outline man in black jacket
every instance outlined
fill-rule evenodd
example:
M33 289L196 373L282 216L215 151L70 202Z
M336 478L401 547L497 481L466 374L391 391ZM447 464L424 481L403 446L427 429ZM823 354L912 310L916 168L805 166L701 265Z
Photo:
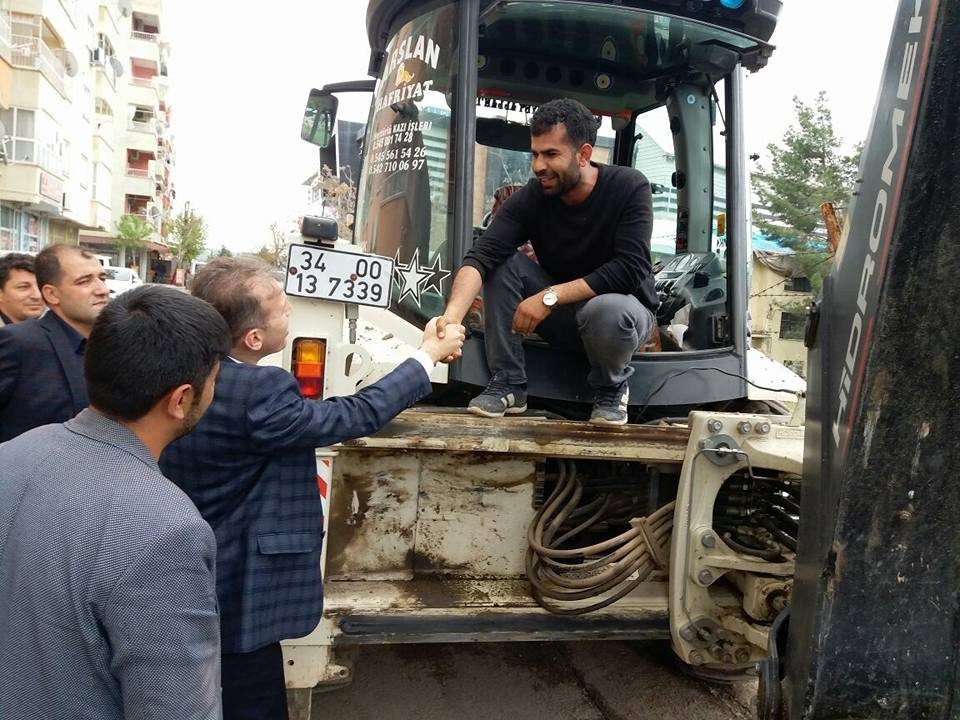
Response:
M0 326L9 325L40 317L45 309L42 297L36 282L33 258L26 254L10 253L0 258Z
M32 319L0 328L0 442L4 442L38 426L68 421L89 404L83 370L86 342L94 322L109 300L103 268L93 254L77 246L52 245L40 252L34 263L37 282L49 311L39 319Z
M493 418L526 411L526 380L522 336L536 332L551 344L583 350L591 365L588 381L596 391L591 423L620 425L626 422L631 356L653 333L657 303L651 263L652 198L648 180L635 169L590 162L597 131L597 120L583 104L571 99L557 99L540 107L530 121L533 180L510 196L494 216L491 225L467 255L455 279L447 307L437 323L440 330L448 323L459 324L482 285L484 290L486 354L492 378L487 388L468 405L472 413ZM530 239L537 263L516 249Z

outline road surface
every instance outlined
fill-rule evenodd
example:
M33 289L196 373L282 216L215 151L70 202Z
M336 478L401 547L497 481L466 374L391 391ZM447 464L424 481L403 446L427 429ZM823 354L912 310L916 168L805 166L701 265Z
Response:
M353 682L347 687L313 695L312 720L750 720L754 715L748 706L756 687L748 682L733 686L711 685L685 675L674 665L665 644L599 641L595 642L372 646L360 647L354 663Z

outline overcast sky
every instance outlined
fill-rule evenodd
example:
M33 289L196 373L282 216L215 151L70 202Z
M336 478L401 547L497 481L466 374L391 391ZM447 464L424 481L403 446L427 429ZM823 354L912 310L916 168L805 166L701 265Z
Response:
M172 46L171 80L172 128L176 143L177 163L174 176L177 210L187 201L206 218L209 231L208 247L255 250L268 241L271 222L301 214L304 201L302 182L316 169L316 149L298 139L302 111L309 89L331 82L366 78L369 51L365 28L366 1L360 0L322 1L278 0L258 5L167 0L165 33ZM767 143L778 142L793 119L792 96L811 101L821 89L827 91L837 133L850 144L866 139L897 0L787 0L772 42L778 47L766 69L746 78L748 151L764 154ZM366 120L365 111L341 105L341 118Z

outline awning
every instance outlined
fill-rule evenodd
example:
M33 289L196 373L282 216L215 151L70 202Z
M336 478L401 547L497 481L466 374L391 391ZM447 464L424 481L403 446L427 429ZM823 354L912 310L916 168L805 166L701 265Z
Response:
M81 233L79 235L79 243L106 246L113 246L115 243L115 236ZM155 251L162 255L170 254L170 249L166 244L150 241L144 242L143 249L150 251Z
M114 244L114 238L109 236L103 236L80 233L78 239L80 244L104 245L109 246Z

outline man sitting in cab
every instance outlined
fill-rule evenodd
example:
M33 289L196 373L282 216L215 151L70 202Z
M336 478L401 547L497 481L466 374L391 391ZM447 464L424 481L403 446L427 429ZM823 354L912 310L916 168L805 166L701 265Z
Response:
M491 224L467 255L456 275L449 301L437 324L440 331L448 323L460 324L482 285L485 299L485 350L491 378L485 390L469 403L469 412L490 418L526 411L527 393L523 337L535 332L552 345L585 353L590 365L587 381L596 392L590 422L602 425L626 424L631 357L652 335L658 302L651 265L652 197L648 180L636 169L595 163L591 160L599 123L583 104L572 99L557 99L544 104L533 114L530 125L533 179L511 195L494 215ZM528 240L532 243L537 263L517 249Z

